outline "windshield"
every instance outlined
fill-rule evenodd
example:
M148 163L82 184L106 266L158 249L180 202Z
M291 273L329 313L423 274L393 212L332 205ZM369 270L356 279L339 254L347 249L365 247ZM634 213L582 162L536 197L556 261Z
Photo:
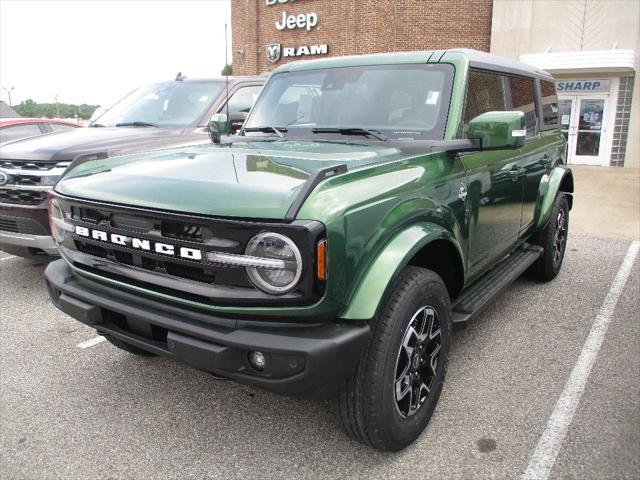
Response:
M279 73L274 75L268 83L245 124L245 135L275 135L273 128L286 129L286 136L321 137L328 134L367 134L366 130L383 134L382 138L401 139L443 139L453 75L453 66L445 64L409 64L348 67Z
M139 88L121 100L94 121L99 126L115 126L123 124L144 126L146 124L163 127L182 127L196 123L208 109L223 87L222 82L177 82L152 85Z

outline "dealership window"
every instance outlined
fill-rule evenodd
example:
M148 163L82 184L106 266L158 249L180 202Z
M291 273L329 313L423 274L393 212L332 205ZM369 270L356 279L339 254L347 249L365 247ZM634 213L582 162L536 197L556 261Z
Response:
M558 109L558 101L555 86L553 82L541 80L540 82L541 96L541 100L543 115L543 125L546 127L558 127L559 120Z
M490 111L524 111L527 133L527 138L535 135L537 118L535 110L534 81L528 78L503 75L495 73L476 71L471 70L469 76L467 96L463 121L463 130L466 135L468 122L477 116Z

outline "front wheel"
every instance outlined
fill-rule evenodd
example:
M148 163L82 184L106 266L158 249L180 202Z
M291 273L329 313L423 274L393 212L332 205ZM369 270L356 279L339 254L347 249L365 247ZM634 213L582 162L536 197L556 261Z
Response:
M436 406L445 378L451 335L450 306L448 292L441 278L432 271L415 267L408 267L401 274L381 314L374 319L369 343L359 363L355 376L342 387L337 400L338 415L344 429L353 438L382 451L397 451L412 443L426 427Z
M545 228L539 232L531 239L531 243L541 246L544 250L541 256L530 268L527 273L533 278L543 281L549 281L554 279L558 274L561 268L565 254L568 235L569 223L569 205L566 196L560 192L556 198L549 222Z

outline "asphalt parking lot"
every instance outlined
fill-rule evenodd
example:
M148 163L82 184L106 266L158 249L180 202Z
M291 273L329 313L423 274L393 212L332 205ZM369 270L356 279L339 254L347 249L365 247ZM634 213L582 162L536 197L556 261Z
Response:
M519 478L526 469L587 340L631 242L572 235L562 274L554 281L545 285L521 278L466 329L456 331L446 385L429 428L415 444L401 453L380 454L348 439L339 429L328 404L289 398L224 381L167 360L134 357L104 342L83 349L77 346L96 337L93 331L59 312L49 303L42 279L43 267L18 258L0 257L0 428L0 477L4 479L45 478ZM552 469L550 478L636 478L640 477L640 329L638 306L640 274L637 259L612 311L609 327Z

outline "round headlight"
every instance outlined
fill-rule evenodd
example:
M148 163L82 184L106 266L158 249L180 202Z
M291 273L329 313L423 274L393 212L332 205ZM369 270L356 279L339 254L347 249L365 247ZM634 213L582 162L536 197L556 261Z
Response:
M267 259L280 260L277 264L271 261L271 265L251 267L246 268L247 274L255 286L267 293L274 294L283 294L293 289L297 284L302 274L302 263L300 251L292 240L286 236L276 233L267 232L258 234L249 241L245 253L250 256Z
M65 225L64 216L61 208L57 200L51 198L49 205L49 213L50 225L52 233L53 238L58 244L62 243L64 239Z

